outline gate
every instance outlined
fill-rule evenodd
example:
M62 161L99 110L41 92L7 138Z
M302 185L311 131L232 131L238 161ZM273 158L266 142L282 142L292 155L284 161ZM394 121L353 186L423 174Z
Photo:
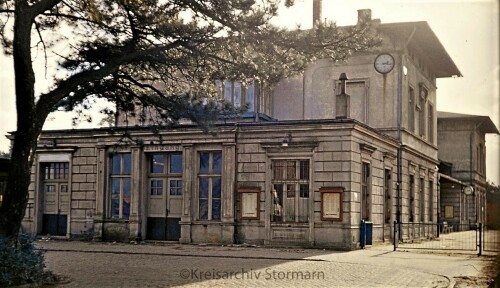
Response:
M394 251L396 248L413 249L436 250L452 250L479 251L481 255L481 224L477 225L444 223L398 223L394 222L394 237L400 241L394 241Z

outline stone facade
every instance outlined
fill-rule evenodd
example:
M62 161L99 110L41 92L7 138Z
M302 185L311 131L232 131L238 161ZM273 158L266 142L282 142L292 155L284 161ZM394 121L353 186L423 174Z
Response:
M294 245L328 247L349 250L360 246L360 223L365 220L372 224L373 242L390 241L393 236L392 222L432 223L438 220L438 196L436 106L436 78L461 75L426 22L383 24L373 21L384 40L383 45L369 52L354 56L344 63L334 63L324 60L311 64L304 74L291 79L285 79L271 91L264 83L259 83L252 113L244 117L227 119L213 128L214 134L207 134L188 122L156 134L136 121L118 122L129 127L104 128L92 130L44 131L40 139L38 153L33 169L29 200L34 209L26 215L23 228L31 234L53 234L69 237L92 237L105 240L174 240L183 243L252 243L270 245ZM347 73L348 117L338 117L336 103L340 73ZM395 61L394 69L384 75L374 71L373 60L382 52L391 54ZM363 19L370 13L362 9Z
M446 176L450 176L459 181L451 181L447 177L443 177L441 188L442 193L441 202L440 220L456 224L463 224L486 223L487 208L486 201L486 152L485 133L492 133L499 134L499 131L488 116L471 115L445 112L438 112L438 136L439 156L440 160L447 163L450 168ZM471 193L464 193L466 187L471 189Z

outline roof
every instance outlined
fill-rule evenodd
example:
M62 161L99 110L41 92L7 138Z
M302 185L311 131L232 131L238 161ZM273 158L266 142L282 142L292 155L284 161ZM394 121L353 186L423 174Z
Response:
M447 175L440 173L439 174L439 178L440 180L444 180L446 182L450 182L458 184L462 186L466 186L467 184L457 179Z
M489 116L475 115L457 113L449 112L438 111L437 116L438 120L461 120L472 121L480 124L480 128L483 132L487 133L491 133L500 134L500 133L495 124L494 124Z
M378 28L381 33L386 34L395 38L404 39L409 42L406 43L420 49L422 54L428 59L427 63L435 74L437 78L442 78L456 76L461 77L462 75L458 68L430 27L428 23L424 21L412 22L392 23L380 24Z

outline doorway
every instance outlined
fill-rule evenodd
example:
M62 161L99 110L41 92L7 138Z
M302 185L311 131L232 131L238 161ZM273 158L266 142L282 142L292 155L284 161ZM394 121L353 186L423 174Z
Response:
M41 234L45 235L62 236L66 236L67 232L67 227L69 208L69 191L68 187L69 169L69 163L65 162L59 162L55 163L41 163L41 172L42 182L41 189L43 200L43 206L42 229Z
M180 226L182 203L182 153L156 153L149 155L148 188L148 204L147 231L146 239L150 240L178 241L180 237Z

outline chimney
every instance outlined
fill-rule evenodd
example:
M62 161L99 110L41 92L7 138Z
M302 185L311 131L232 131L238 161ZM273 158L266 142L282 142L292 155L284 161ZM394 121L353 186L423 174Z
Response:
M322 11L322 0L313 0L313 28L315 28L321 23Z
M336 109L336 119L341 119L350 118L350 97L346 92L346 82L348 79L346 73L341 73L340 78L339 76L340 86L340 92L336 97L336 101L335 105Z
M358 25L366 23L371 21L371 9L361 9L356 11L358 11Z

